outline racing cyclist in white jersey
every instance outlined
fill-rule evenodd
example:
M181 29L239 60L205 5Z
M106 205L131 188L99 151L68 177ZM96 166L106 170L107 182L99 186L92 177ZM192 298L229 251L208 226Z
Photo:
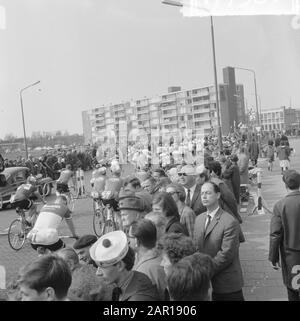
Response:
M72 219L71 212L67 205L68 201L66 195L59 195L54 202L49 203L43 206L36 221L34 226L27 236L27 238L31 240L31 246L36 250L40 245L35 243L35 236L39 233L46 232L50 230L54 230L58 231L58 229L64 218L72 235L76 239L80 238L76 233L74 224Z

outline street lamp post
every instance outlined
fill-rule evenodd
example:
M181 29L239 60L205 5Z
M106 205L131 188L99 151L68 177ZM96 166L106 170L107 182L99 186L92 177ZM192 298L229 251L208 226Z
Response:
M220 111L219 100L218 87L217 76L216 59L215 50L214 31L213 20L212 16L210 17L211 23L211 32L212 42L213 56L214 74L214 78L216 94L216 104L217 110L218 130L218 136L219 148L220 152L221 152L223 148L222 143L222 135L220 119Z
M218 131L218 140L219 148L220 152L223 148L222 141L222 134L220 116L219 96L218 91L217 71L216 62L215 46L214 35L214 30L213 19L210 15L211 31L212 46L213 56L214 78L214 81L216 93L216 103L217 111ZM166 5L169 5L179 7L183 7L183 5L181 2L174 0L163 0L162 3ZM207 9L205 8L200 8L202 9L207 11Z
M147 98L148 106L148 114L149 132L147 133L148 135L148 165L149 169L151 168L152 164L152 139L151 122L150 104L149 98L148 100Z
M23 100L22 93L27 89L36 85L40 83L40 81L38 81L25 87L20 90L20 99L21 105L22 121L23 125L24 141L26 157L27 160L28 158L28 150L26 134L25 123L23 107Z

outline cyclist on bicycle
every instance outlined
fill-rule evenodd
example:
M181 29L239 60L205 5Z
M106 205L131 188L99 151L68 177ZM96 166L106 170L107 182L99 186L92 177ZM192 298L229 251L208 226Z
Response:
M107 178L106 173L106 168L104 167L100 167L102 168L96 169L93 173L93 177L90 182L91 182L92 189L91 196L92 196L94 200L95 207L98 211L99 207L99 201L100 201L102 197L102 193L105 189L105 186Z
M105 185L105 191L110 191L115 199L118 199L118 196L121 189L123 187L124 181L120 176L121 176L121 168L117 166L111 168L112 176L112 177L107 179Z
M121 219L119 213L119 205L118 207L119 194L123 186L123 179L120 177L121 173L121 168L116 166L116 167L111 168L112 173L112 177L108 178L105 183L105 185L104 192L102 192L101 197L102 202L104 206L109 205L111 206L116 213L116 219L119 226L121 226Z
M72 170L70 169L72 168L70 164L66 165L66 170L61 171L59 179L57 181L57 192L61 194L62 193L68 193L69 191L68 182L69 184L70 179L74 177L74 174Z
M37 208L36 204L34 204L33 200L37 200L42 202L45 203L42 197L39 193L37 187L37 179L33 176L29 176L27 179L27 183L20 186L18 188L15 195L13 197L11 201L12 207L17 209L18 208L25 210L28 210L28 217L26 221L28 225L31 225L32 221L34 215L38 215Z
M94 191L100 194L105 190L105 186L107 178L106 173L106 168L104 167L100 167L102 168L96 169L93 173L93 178L91 179L91 183L93 190Z
M43 234L47 234L47 231L51 230L55 230L57 231L63 219L65 219L69 229L73 237L77 239L79 238L76 233L74 224L72 219L71 212L67 205L68 203L67 197L64 195L59 195L54 202L49 203L43 206L33 228L29 233L27 237L31 242L32 247L36 250L38 246L35 240L37 235Z

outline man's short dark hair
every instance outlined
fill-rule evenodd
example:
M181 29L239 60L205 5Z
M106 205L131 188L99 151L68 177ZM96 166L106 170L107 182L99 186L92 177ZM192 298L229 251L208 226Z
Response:
M211 181L208 181L204 183L207 184L211 184L213 187L215 193L221 193L220 188L217 184Z
M157 236L157 232L155 224L151 221L146 219L140 219L133 227L132 234L137 240L139 245L141 245L148 249L152 249L156 246Z
M134 265L135 261L135 253L134 251L130 246L126 255L122 260L124 262L126 270L129 271L131 271Z
M181 301L203 301L207 299L213 265L212 260L208 255L200 253L193 253L195 254L185 257L177 263L172 266L169 275L168 273L167 281L169 293L172 300Z
M298 190L300 186L300 175L297 171L293 170L288 170L283 173L283 178L282 178L287 188L288 188L291 190Z
M221 164L217 161L212 161L208 163L208 170L209 168L210 172L214 172L218 177L220 177L222 173L222 169Z
M163 252L164 251L168 257L171 263L174 264L176 263L184 257L192 254L195 253L196 249L194 244L192 238L189 237L181 233L170 233L165 235L162 241Z
M56 297L61 300L66 297L70 286L72 281L72 275L67 263L63 259L51 254L49 255L45 255L40 257L34 261L28 264L20 270L18 280L19 284L24 284L30 288L35 290L40 293L48 287L52 287L55 292Z

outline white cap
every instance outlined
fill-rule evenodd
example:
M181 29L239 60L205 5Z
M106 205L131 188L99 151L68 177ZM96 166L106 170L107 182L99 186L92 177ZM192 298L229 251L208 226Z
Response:
M107 170L106 167L102 166L104 167L99 168L98 171L100 174L105 174Z
M97 242L93 244L89 251L92 259L96 262L102 267L107 267L115 264L121 261L125 257L127 253L129 248L126 234L122 231L115 231L106 234L99 238Z
M191 165L187 165L183 166L179 172L180 173L184 173L188 175L188 176L193 175L197 175L197 174L194 167Z
M206 170L205 166L202 164L196 167L196 172L198 175L204 173Z
M170 176L174 176L177 175L178 171L177 173L177 168L171 168L168 172L168 173Z

